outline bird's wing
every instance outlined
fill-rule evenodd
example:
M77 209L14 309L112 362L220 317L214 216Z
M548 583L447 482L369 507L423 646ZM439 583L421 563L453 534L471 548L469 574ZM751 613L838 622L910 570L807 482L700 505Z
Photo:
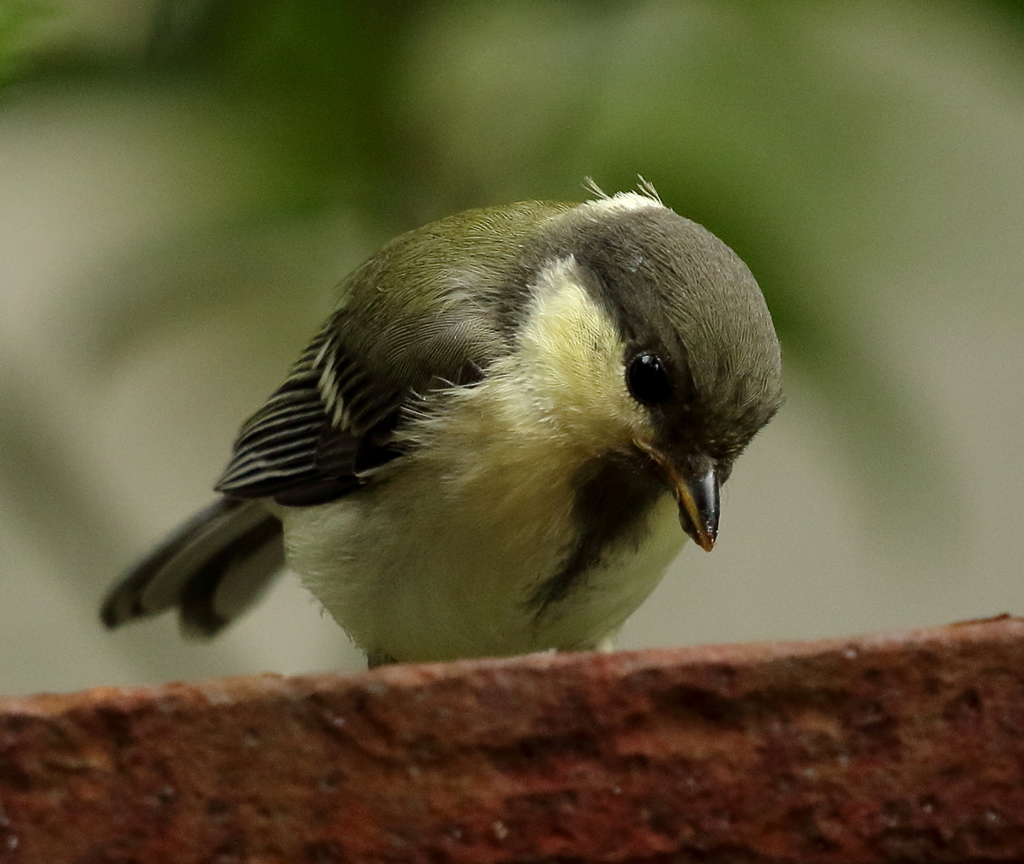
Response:
M444 220L447 232L462 239L458 243L437 240L440 222L398 237L351 274L341 287L342 304L299 359L287 380L242 428L230 463L216 488L225 494L246 498L271 496L282 505L305 505L330 501L362 486L369 472L399 455L392 438L395 428L402 420L403 409L433 390L477 381L491 361L508 348L509 327L499 309L503 296L515 293L505 282L516 277L521 249L538 224L571 206L528 202L507 209L470 211ZM495 238L510 238L519 242L498 242Z
M307 505L335 499L361 486L368 473L398 455L398 451L389 445L401 405L411 395L401 383L370 373L346 351L336 316L324 326L300 357L285 382L244 425L234 446L233 457L216 487L218 491L234 497L272 497L283 505Z

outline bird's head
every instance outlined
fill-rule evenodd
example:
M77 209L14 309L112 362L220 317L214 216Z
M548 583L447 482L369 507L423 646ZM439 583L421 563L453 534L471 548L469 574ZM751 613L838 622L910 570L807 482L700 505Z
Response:
M719 492L741 451L776 412L781 402L781 364L779 344L762 293L747 267L730 248L701 226L674 213L650 196L628 193L579 205L554 217L527 255L534 273L530 310L520 333L520 355L537 371L537 394L546 395L548 411L577 426L579 438L615 449L631 449L675 493L683 529L701 548L710 551L718 536Z

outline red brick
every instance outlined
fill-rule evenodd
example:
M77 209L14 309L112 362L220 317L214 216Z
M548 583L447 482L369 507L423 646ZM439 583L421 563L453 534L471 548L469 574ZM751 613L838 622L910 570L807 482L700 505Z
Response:
M0 862L456 862L596 861L832 862L971 862L1024 860L1024 620L1003 619L836 641L533 657L388 668L353 676L256 677L132 689L102 688L81 694L0 699Z

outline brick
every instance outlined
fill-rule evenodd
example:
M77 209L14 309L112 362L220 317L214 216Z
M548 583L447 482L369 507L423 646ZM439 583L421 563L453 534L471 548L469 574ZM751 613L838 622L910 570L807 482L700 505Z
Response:
M102 688L78 694L0 698L0 862L405 862L824 862L976 862L1024 860L1024 620L1007 618L834 641L758 644L599 654L553 655L386 668L356 675L240 678L132 689Z

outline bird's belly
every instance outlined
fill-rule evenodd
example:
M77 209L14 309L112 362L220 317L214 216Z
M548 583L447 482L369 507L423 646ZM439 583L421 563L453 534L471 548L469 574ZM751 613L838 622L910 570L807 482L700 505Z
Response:
M556 573L578 539L572 516L573 493L569 482L526 483L499 476L483 477L481 484L463 483L456 489L429 465L406 465L386 481L329 504L287 510L283 515L289 564L360 647L401 660L446 660L462 657L507 655L554 648L564 650L592 648L614 633L655 586L684 541L674 500L667 494L650 506L646 528L626 542L610 546L564 598L540 610L530 600L539 586Z

